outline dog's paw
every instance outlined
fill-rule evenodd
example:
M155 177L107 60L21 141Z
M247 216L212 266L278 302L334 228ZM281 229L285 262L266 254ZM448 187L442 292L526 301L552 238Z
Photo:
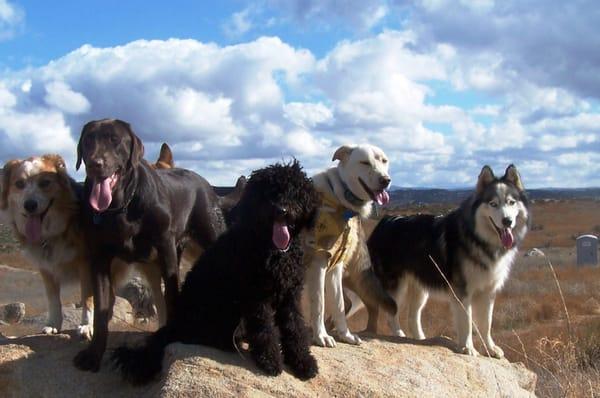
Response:
M495 359L500 359L504 358L504 353L502 349L498 346L494 344L489 347L488 348L489 353L490 357L497 358Z
M294 363L290 363L290 369L292 374L298 378L302 380L306 380L310 379L314 377L318 374L318 367L316 359L309 352L305 356L298 360Z
M282 361L275 358L270 359L265 357L255 358L256 363L259 368L269 376L276 376L282 373L283 367Z
M392 336L399 337L406 337L406 335L402 329L398 328L399 329L392 329L391 334Z
M93 334L93 325L89 324L87 325L79 325L78 328L78 334L81 338L86 340L91 341Z
M359 336L354 334L349 331L345 332L347 333L337 335L338 339L339 340L343 342L348 344L359 345L363 342L362 341L359 337Z
M73 362L75 367L81 370L85 371L98 372L100 368L100 359L96 353L88 348L81 351L74 357Z
M476 357L481 355L479 353L474 347L470 346L464 346L466 347L462 347L460 351L461 353L466 355Z
M336 343L334 338L326 333L321 333L314 336L313 341L314 344L323 347L328 347L332 348L336 346Z
M56 328L51 326L46 326L42 329L41 333L47 335L52 335L60 333L58 332L60 331Z

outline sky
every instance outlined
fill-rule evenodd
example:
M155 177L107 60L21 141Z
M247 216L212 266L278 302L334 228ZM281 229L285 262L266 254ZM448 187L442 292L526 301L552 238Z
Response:
M275 162L298 158L310 175L333 165L332 155L340 145L368 143L381 147L389 158L393 186L459 188L474 186L482 165L490 165L499 176L511 162L517 166L526 187L600 187L600 9L594 0L557 1L553 0L272 0L207 2L175 0L164 2L102 0L52 2L0 0L0 162L46 153L61 153L75 178L85 177L74 169L77 140L85 122L108 117L127 120L144 142L147 159L154 160L163 141L172 147L177 166L194 169L215 185L233 185L238 176Z

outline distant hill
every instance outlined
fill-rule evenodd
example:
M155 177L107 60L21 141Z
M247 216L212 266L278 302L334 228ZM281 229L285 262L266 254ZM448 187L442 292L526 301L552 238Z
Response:
M390 205L421 204L430 204L434 203L449 204L458 204L472 193L472 189L459 189L453 190L429 188L410 188L392 187L390 194ZM549 188L547 189L533 189L527 191L529 199L538 200L547 199L554 200L577 199L587 199L600 200L600 188L562 189ZM232 191L233 187L213 187L218 195L222 196L227 194Z
M390 193L390 200L392 205L415 204L448 203L459 203L472 193L473 189L462 189L452 190L428 188L395 188ZM550 189L535 189L527 190L528 197L533 200L538 200L547 199L554 200L577 199L587 199L600 200L600 188L562 189L548 188Z

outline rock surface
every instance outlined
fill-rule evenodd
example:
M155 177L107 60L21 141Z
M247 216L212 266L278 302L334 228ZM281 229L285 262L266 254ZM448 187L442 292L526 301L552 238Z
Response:
M20 322L24 317L26 312L25 309L26 307L24 303L9 303L11 304L0 305L0 321L10 324L15 324Z
M510 397L533 396L537 376L520 364L512 364L505 360L469 357L453 353L447 340L440 338L419 342L398 338L369 338L360 346L340 344L335 349L314 347L312 351L319 361L320 374L312 380L303 383L286 372L277 377L266 377L254 366L247 354L229 353L202 346L175 344L168 346L160 379L145 387L133 387L121 381L105 357L100 373L95 374L77 371L72 365L72 357L86 345L72 333L53 336L32 336L15 339L0 339L0 397L53 396L87 396L133 397L138 396L188 397L208 396L213 397L257 397L282 396L305 397L326 396L349 397L437 397L441 396L466 397ZM109 347L138 339L141 334L130 332L111 332Z

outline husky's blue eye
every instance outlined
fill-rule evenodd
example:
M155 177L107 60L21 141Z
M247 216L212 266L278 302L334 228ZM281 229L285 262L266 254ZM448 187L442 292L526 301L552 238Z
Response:
M496 202L489 202L489 206L496 208L498 205Z
M515 205L516 203L516 201L511 199L510 198L507 202L508 205L511 206Z

